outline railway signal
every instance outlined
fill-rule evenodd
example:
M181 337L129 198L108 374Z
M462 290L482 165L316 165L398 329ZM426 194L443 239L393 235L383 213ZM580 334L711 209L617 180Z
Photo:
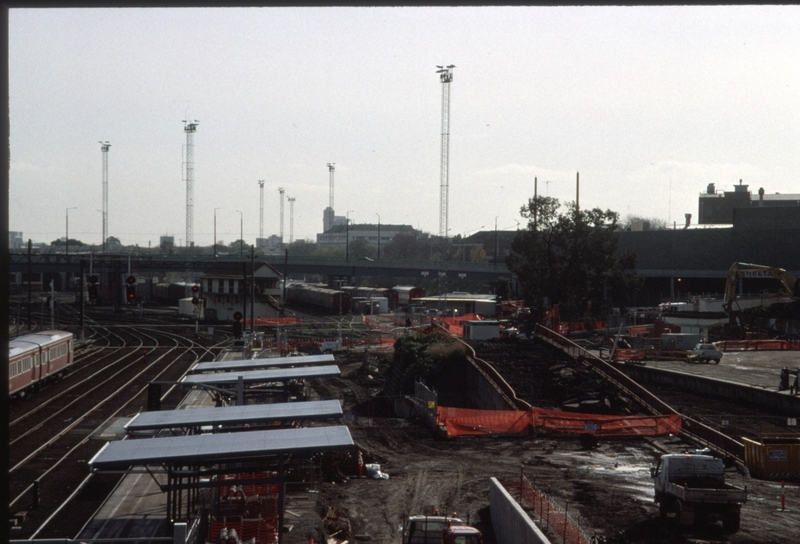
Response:
M193 285L191 289L192 293L192 303L197 306L200 302L199 296L199 288L197 285Z
M233 315L234 322L232 328L234 337L238 339L242 338L243 334L243 329L241 321L244 315L239 311L235 311Z
M136 278L132 275L127 277L126 282L126 300L128 304L134 304L136 297Z
M88 277L88 287L87 289L89 302L93 303L97 303L98 293L98 278L95 274Z

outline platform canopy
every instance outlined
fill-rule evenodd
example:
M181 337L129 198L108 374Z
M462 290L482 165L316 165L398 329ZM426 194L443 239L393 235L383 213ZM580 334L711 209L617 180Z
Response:
M202 374L195 374L186 376L181 380L181 384L194 385L204 384L209 385L235 385L238 381L240 375L245 383L262 382L283 382L291 380L330 377L337 377L342 375L337 365L320 366L265 370L234 372L222 372Z
M342 409L339 400L321 400L300 402L264 404L210 408L193 408L144 412L138 414L124 426L128 433L163 429L186 428L194 428L210 425L236 425L319 419L341 417Z
M355 447L347 426L330 426L326 427L301 428L217 434L209 434L113 441L106 444L88 463L91 471L124 470L132 466L157 465L208 465L222 463L243 462L281 454L308 453L349 449Z
M228 372L232 371L266 369L284 367L316 365L322 365L335 362L334 358L332 354L288 357L266 358L261 358L245 360L219 361L200 363L193 366L189 372L193 374L207 372Z

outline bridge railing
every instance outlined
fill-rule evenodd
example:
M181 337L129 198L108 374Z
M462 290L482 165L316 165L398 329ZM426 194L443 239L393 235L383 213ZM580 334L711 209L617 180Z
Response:
M540 339L561 350L572 358L582 363L633 398L653 414L664 415L679 413L676 410L612 365L561 335L541 325L537 325L535 331L536 338ZM744 462L744 444L700 422L686 416L682 415L683 424L681 433L686 435L703 445L726 456L731 457L741 462Z

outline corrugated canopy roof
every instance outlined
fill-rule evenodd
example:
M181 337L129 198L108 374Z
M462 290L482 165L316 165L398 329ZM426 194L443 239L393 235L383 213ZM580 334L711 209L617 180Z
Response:
M348 428L344 426L322 427L183 436L114 441L108 443L89 461L91 471L108 470L124 470L131 466L153 465L212 464L252 460L274 455L290 453L309 453L353 448L354 444Z
M194 385L198 384L221 385L227 385L236 384L240 375L245 383L262 382L282 382L294 379L305 379L325 377L337 377L342 375L337 365L326 365L322 366L267 370L233 372L223 372L204 374L196 374L185 376L180 383Z
M228 425L291 420L319 419L342 416L342 409L339 400L315 401L250 405L214 408L201 408L144 412L138 414L124 426L128 432L162 429L196 427L207 425Z
M322 363L335 363L334 358L332 354L319 355L250 359L246 360L218 361L199 363L190 369L190 373L194 374L205 372L227 372L243 370L250 370L297 366L318 365Z

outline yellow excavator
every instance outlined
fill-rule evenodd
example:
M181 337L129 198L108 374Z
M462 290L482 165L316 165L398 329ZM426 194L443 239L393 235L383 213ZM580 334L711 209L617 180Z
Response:
M795 298L800 298L800 282L784 269L748 263L737 262L732 265L728 272L725 289L723 305L725 312L731 315L733 311L733 305L736 300L736 293L740 278L771 278L777 280L785 292L789 295Z

